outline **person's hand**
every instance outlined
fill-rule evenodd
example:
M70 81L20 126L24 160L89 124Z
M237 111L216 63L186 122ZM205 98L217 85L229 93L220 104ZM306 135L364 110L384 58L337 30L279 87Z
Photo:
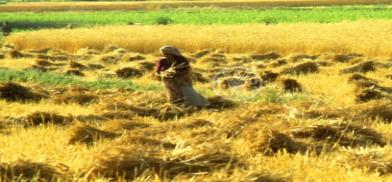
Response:
M176 72L173 68L170 68L161 73L162 77L167 78L173 78Z

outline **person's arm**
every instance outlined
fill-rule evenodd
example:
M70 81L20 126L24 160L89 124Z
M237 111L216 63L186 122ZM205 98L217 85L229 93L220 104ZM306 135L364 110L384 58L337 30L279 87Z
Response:
M190 73L191 69L190 64L187 59L183 57L179 57L178 60L178 61L175 67L175 74L173 76L177 77L180 76L180 77L186 75Z

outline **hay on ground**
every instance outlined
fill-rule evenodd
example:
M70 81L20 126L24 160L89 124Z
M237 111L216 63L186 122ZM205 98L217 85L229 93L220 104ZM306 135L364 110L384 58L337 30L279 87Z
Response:
M74 61L70 61L69 63L69 67L73 69L84 70L87 68L86 66L80 63Z
M101 116L108 119L133 119L136 115L137 117L137 114L131 111L117 110L119 111L105 111L101 113Z
M371 72L376 70L376 63L373 61L365 61L367 62L360 63L356 65L349 67L345 68L342 70L340 71L343 73L352 73L359 72L364 73Z
M139 61L144 60L147 58L139 54L134 55L136 54L127 54L123 56L123 60L128 62Z
M63 72L65 75L78 76L85 76L83 72L77 69L66 69L68 70L64 70Z
M13 163L0 163L0 175L3 181L29 181L33 179L36 179L33 181L50 181L65 180L65 176L60 171L53 167L47 164L38 162L33 162L26 160L19 160Z
M319 68L316 62L304 62L306 63L301 63L294 66L293 67L284 69L281 73L284 74L303 74L314 73L319 71Z
M176 145L170 142L167 142L152 138L142 136L138 136L134 135L131 133L125 133L117 142L116 140L116 144L125 145L140 145L145 147L146 148L160 148L170 150L170 149L174 149L176 146Z
M112 120L108 121L103 124L103 129L107 131L111 131L115 132L127 130L132 130L142 128L146 128L150 126L150 125L145 123L137 122L130 120L118 119L116 120Z
M271 155L283 150L289 153L294 153L306 151L306 147L301 143L294 140L293 138L286 134L276 131L263 127L248 126L242 134L246 142L248 147L253 151L262 153L266 155Z
M300 54L297 54L289 56L288 60L290 60L292 62L297 62L305 60L314 60L318 58L318 56L316 55L312 55Z
M212 96L214 97L210 97L206 100L208 100L209 104L208 108L214 109L218 109L231 108L235 107L236 105L233 101L226 99L220 96Z
M194 57L198 59L199 59L211 53L212 51L208 49L204 49L206 50L202 50L200 51L195 53L193 56Z
M262 75L261 77L263 81L268 83L275 82L277 78L278 78L280 74L279 73L275 73L271 71L265 71Z
M302 86L297 80L288 78L289 79L286 79L282 80L282 82L283 88L285 92L302 92L303 90Z
M280 59L275 61L270 65L273 67L278 67L288 64L288 62L284 59Z
M359 91L356 95L356 101L359 102L368 102L372 100L379 100L385 97L383 93L375 89L370 88L366 88Z
M257 89L263 86L263 82L260 78L256 77L252 77L254 78L250 78L246 79L244 84L246 89L251 90Z
M0 85L0 98L5 100L8 101L20 101L24 102L25 101L36 101L40 100L45 97L44 96L33 92L28 88L13 82L7 82L9 83L4 83Z
M87 124L77 123L69 129L69 136L68 143L71 144L82 143L86 144L90 144L101 139L109 139L114 138L118 136L118 134L98 129L88 125Z
M392 103L389 101L375 101L372 103L367 103L366 106L362 107L362 112L361 110L357 117L361 118L380 119L388 123L391 123L392 121Z
M240 86L245 84L245 80L241 79L243 78L235 77L226 77L228 78L223 78L223 79L219 81L219 88L224 89L229 89L231 88Z
M123 79L127 79L133 77L137 77L142 75L142 72L140 70L130 67L122 67L124 68L117 69L115 72L118 77Z
M190 129L203 127L207 126L211 126L209 127L213 126L213 123L207 120L201 119L197 119L190 122L187 122L185 125L185 127Z
M334 123L336 124L319 125L311 126L299 129L294 129L291 133L294 137L301 138L310 138L317 142L321 142L320 141L328 143L329 145L333 145L338 144L339 146L354 147L372 145L384 146L386 144L384 140L383 136L374 130L363 126L348 124L344 124Z
M358 153L350 152L347 157L343 158L346 160L341 161L343 164L348 165L355 168L365 170L372 173L377 173L381 175L388 175L392 173L392 161L389 155L374 153L373 152L369 153Z
M105 64L117 64L120 58L119 58L115 55L101 55L103 56L99 57L99 61Z
M56 103L61 104L78 103L76 104L84 105L92 103L97 101L98 100L98 96L96 95L86 93L76 92L64 92L66 93L57 94L55 95L54 100Z
M88 65L87 63L87 68L91 70L96 70L106 68L104 66L100 64L90 63Z
M373 79L368 78L360 74L356 73L355 73L349 77L349 82L357 83L361 82L366 83L370 83L373 84L368 86L371 86L377 84L377 81Z
M24 117L24 123L23 123L25 127L30 126L36 126L44 124L50 124L63 125L72 122L73 118L69 116L63 116L56 113L42 112L33 112Z
M99 177L97 176L115 179L120 177L128 180L132 180L144 173L149 172L158 176L162 179L172 179L179 175L197 175L197 174L210 172L217 169L230 166L231 161L234 161L233 157L219 153L211 153L213 152L203 153L200 152L193 155L181 155L175 156L171 159L162 159L156 156L153 151L147 151L137 148L137 146L122 146L118 147L112 147L102 152L98 155L94 157L94 162L85 168L86 173L88 178Z
M252 59L257 60L268 60L277 59L281 57L281 55L275 52L268 52L270 53L262 54L254 54L250 56Z
M46 60L38 59L39 60L35 60L33 64L34 65L45 67L51 66L55 64L51 62Z
M23 58L24 56L22 53L16 50L13 50L5 52L4 58L5 57L7 59L16 59Z
M196 82L204 83L208 83L209 82L209 78L208 80L206 77L204 77L202 73L194 71L192 71L192 80Z

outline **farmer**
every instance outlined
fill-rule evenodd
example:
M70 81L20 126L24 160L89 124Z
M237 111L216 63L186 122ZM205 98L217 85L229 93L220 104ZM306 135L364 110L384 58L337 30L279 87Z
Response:
M167 92L167 97L168 101L174 104L181 104L197 106L204 106L209 105L207 101L193 89L192 84L191 73L191 69L190 65L188 61L181 53L178 49L172 46L165 46L159 49L164 57L159 60L157 64L156 70L156 74L161 77L164 83L165 88Z
M0 30L3 34L3 36L8 36L11 32L12 31L11 27L8 22L3 22L0 26Z

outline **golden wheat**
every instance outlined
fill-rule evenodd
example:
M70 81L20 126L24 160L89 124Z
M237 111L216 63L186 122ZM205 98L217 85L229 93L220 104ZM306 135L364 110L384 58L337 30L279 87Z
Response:
M348 22L327 24L309 23L269 25L228 25L224 26L214 25L208 26L186 25L152 26L113 26L73 29L43 30L28 32L17 33L7 38L6 42L14 44L20 50L48 48L59 49L74 52L82 48L88 47L98 49L102 49L107 45L112 44L137 52L149 53L156 52L159 47L167 44L174 45L185 51L192 52L207 49L222 49L230 53L248 53L257 52L262 53L271 51L275 51L284 54L300 53L317 54L325 52L344 53L358 53L365 54L369 56L392 56L392 38L389 32L392 25L392 21L362 21L358 22Z
M275 0L277 1L269 0L249 0L245 1L231 0L216 0L214 1L156 1L134 2L59 2L19 3L9 3L0 6L0 12L27 11L67 11L72 10L76 11L85 10L152 10L168 8L179 8L202 7L213 7L230 8L253 7L251 8L260 7L292 6L319 6L342 5L356 5L379 4L390 4L390 0Z

